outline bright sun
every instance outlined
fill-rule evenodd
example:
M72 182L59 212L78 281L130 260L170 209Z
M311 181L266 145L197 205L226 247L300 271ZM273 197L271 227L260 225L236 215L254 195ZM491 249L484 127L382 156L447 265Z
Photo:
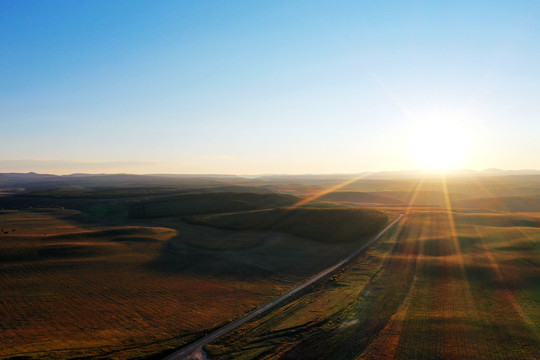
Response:
M412 134L411 139L411 155L415 165L418 168L429 170L448 169L455 169L462 166L462 161L468 150L469 146L469 135L465 128L457 122L449 121L426 121L417 125Z

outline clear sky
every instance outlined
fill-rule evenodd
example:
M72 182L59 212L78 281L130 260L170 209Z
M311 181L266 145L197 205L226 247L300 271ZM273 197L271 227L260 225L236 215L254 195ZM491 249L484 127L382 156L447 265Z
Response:
M426 167L499 168L507 169L540 168L540 1L210 1L33 1L1 0L0 13L0 172L25 171L60 173L83 172L180 173L346 173Z

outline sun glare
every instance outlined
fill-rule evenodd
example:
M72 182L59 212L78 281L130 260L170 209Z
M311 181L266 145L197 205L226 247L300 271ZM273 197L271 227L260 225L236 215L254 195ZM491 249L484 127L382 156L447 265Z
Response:
M419 123L414 130L411 136L411 154L414 164L418 168L428 170L451 169L460 168L469 148L469 135L464 126L455 121L447 120L432 120Z

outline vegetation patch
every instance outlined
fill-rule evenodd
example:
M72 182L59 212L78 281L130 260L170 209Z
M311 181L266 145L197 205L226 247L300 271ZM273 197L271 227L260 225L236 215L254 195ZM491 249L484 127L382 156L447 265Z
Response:
M227 192L223 193L207 193L166 196L134 203L129 206L129 218L153 218L190 215L195 214L208 214L262 209L289 206L301 200L293 195L277 194L238 193Z
M462 200L456 203L456 207L473 208L517 212L540 212L540 195L530 195L528 196L500 197L486 198L479 198Z
M397 204L402 205L406 203L401 200L382 195L380 192L347 191L337 191L326 194L319 198L319 200L338 202L366 203L393 204Z
M71 244L52 244L41 247L37 251L37 255L41 260L50 259L80 258L86 257L90 257L100 255L106 252L104 248L100 246L85 245Z
M114 238L114 240L125 240L131 238L145 238L155 240L166 240L175 235L176 231L168 228L154 227L119 227L109 229L92 231L88 231L57 235L47 237L43 239L53 241L76 240L83 240L101 238Z
M220 237L213 237L207 236L203 237L191 238L186 239L186 243L192 246L204 249L219 250L232 250L249 249L261 245L264 241L264 237L260 234L243 233Z
M340 243L353 241L365 236L373 235L387 222L388 218L386 214L376 210L352 208L323 208L297 208L293 209L281 208L276 209L207 216L193 217L187 220L198 224L233 230L266 231L275 231L328 243Z

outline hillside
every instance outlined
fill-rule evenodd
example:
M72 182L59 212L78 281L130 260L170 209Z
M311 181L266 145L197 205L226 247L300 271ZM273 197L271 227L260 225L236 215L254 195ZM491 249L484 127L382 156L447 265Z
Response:
M318 200L326 201L339 202L364 203L392 204L397 204L402 205L406 203L398 199L385 196L380 193L376 192L352 191L335 191L321 196Z
M328 243L340 243L354 241L361 237L371 235L381 228L388 220L387 215L377 210L361 209L345 209L298 208L294 209L276 209L196 217L189 219L193 223L227 229L236 230L259 231L275 231Z
M468 208L517 212L540 212L540 195L533 195L531 196L498 197L490 198L479 198L462 200L455 203L454 207L464 208Z
M224 192L222 193L208 193L165 196L148 200L145 200L129 205L129 218L152 218L176 216L181 216L193 214L208 214L224 212L232 212L263 209L279 207L289 206L299 201L297 197L290 195L270 193L269 194L241 193Z

